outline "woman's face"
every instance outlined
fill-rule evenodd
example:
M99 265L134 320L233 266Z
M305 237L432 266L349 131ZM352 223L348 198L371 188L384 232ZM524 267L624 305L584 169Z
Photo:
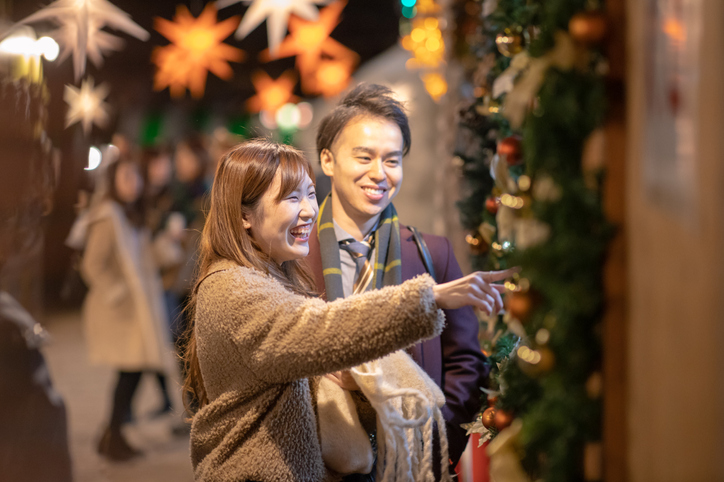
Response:
M115 189L120 201L127 204L135 202L140 198L143 187L143 181L139 171L135 164L128 162L123 162L117 166L115 177Z
M262 197L256 211L251 220L244 220L244 228L250 229L252 237L267 254L279 265L283 262L302 258L308 255L309 249L308 242L312 227L317 218L318 208L314 184L307 174L295 190L280 201L278 199L281 183L281 175L278 170L270 187Z

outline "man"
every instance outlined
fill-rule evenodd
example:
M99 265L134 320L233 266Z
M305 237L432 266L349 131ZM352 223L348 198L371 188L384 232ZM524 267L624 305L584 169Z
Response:
M318 290L330 300L390 284L398 284L427 271L411 230L398 222L391 202L399 191L403 177L402 159L409 151L411 138L408 120L403 107L386 87L372 84L361 84L349 93L334 110L323 119L318 130L317 144L322 170L331 180L331 193L321 205L317 226L310 238L309 265L313 272ZM418 344L409 350L413 358L442 389L446 398L443 414L446 420L451 466L456 466L468 439L460 424L472 421L480 405L480 386L484 384L487 375L486 360L479 347L477 318L471 308L446 311L446 327L440 337ZM447 238L424 234L423 238L430 252L437 283L443 283L460 278L462 274ZM491 290L490 311L501 309L502 302L496 290ZM503 279L509 272L485 274L487 282ZM349 383L349 377L340 376L340 384Z

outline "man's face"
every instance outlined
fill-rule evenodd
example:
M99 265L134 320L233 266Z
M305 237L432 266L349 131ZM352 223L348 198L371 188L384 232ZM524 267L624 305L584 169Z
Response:
M397 194L403 178L402 160L403 142L402 132L396 123L386 119L368 116L360 116L349 122L342 131L332 146L331 153L325 150L320 155L323 172L332 180L332 194L337 197L347 216L359 224L364 223L382 212Z

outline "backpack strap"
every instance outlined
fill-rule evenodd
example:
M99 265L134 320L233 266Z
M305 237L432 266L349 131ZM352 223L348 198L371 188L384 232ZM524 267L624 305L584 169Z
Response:
M428 248L420 232L416 228L412 226L408 226L408 229L412 232L413 238L417 247L427 272L431 275L433 279L437 282L437 278L434 269L432 257Z

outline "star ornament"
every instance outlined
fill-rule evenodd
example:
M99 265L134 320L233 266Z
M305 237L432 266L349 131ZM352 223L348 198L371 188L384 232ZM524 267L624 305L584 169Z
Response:
M252 82L257 92L258 93L247 101L247 107L249 111L255 113L263 111L274 113L281 107L286 104L292 102L296 102L300 99L292 93L296 82L296 77L293 71L290 70L285 72L278 79L273 79L263 71L257 71L252 76Z
M286 33L290 15L294 14L309 21L317 21L319 14L318 9L312 5L317 4L326 4L328 0L218 0L217 4L220 9L243 2L251 5L245 14L234 36L239 40L245 37L265 20L267 20L268 44L272 53L276 52Z
M350 71L357 63L360 57L354 52L329 36L339 23L341 14L346 5L346 0L338 0L320 11L319 18L315 23L296 17L291 18L289 24L290 33L284 40L276 54L272 54L271 49L262 52L261 60L265 61L292 56L296 56L296 65L302 76L302 89L308 93L317 93L314 80L316 73L323 59L333 60L343 64L350 65Z
M85 72L87 56L91 55L91 59L97 66L102 60L102 54L112 50L118 50L122 47L121 39L100 30L107 26L126 33L144 41L149 38L149 33L131 20L130 16L125 12L106 0L57 0L44 8L20 21L18 24L26 24L45 21L51 21L60 27L53 35L61 45L66 58L72 51L75 77L78 81Z
M208 71L227 81L234 75L229 62L241 62L245 56L245 52L222 42L236 29L239 22L238 15L217 23L217 12L213 4L208 4L198 18L194 18L186 7L182 5L177 7L177 13L172 21L160 18L155 19L154 28L172 42L169 46L155 48L152 54L152 61L157 67L154 82L154 90L162 90L168 87L173 98L183 96L187 88L194 98L203 98Z
M66 115L66 128L76 123L80 122L86 135L91 131L93 124L103 129L108 124L109 118L109 105L103 100L109 95L109 88L106 84L102 84L95 88L93 78L89 78L82 83L80 88L70 85L65 85L64 97L64 101L70 106Z

